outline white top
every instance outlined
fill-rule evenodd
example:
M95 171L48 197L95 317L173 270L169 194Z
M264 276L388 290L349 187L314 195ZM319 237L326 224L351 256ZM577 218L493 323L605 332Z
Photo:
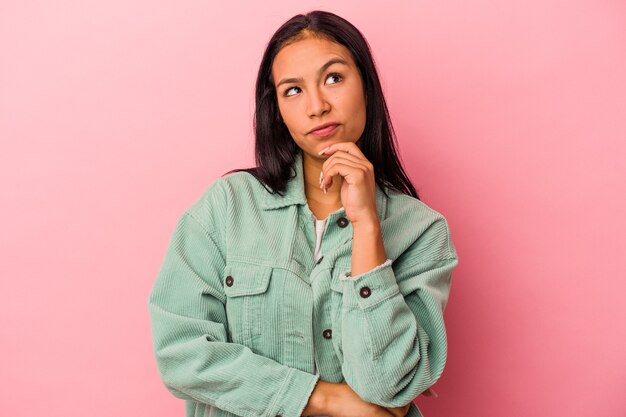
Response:
M315 218L316 242L315 247L314 258L316 263L322 255L321 250L321 240L324 229L328 218L321 220ZM317 367L314 362L314 371L316 375L318 374ZM330 417L328 416L316 415L310 417Z
M321 240L324 229L328 218L326 218L322 220L317 219L315 219L316 241L314 259L316 263L321 256Z

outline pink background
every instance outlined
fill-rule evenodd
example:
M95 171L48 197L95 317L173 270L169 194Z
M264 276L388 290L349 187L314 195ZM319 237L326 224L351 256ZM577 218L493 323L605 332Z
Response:
M339 13L360 28L372 46L398 136L401 155L423 200L448 218L460 259L446 313L450 346L448 365L436 388L440 398L418 398L425 416L570 416L626 416L626 319L624 251L626 247L626 6L623 1L572 0L405 2L269 2L243 7L236 2L115 0L106 2L3 0L0 4L0 338L0 416L184 416L184 403L167 392L159 379L151 345L147 298L177 218L214 179L228 170L253 165L253 84L264 47L274 30L293 14L319 8Z

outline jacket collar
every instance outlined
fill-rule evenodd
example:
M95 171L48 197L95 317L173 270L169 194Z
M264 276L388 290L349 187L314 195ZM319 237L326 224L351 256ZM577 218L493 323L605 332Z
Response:
M307 204L304 182L303 163L303 159L302 150L298 150L292 169L296 174L288 182L284 195L265 193L261 206L262 209L267 210L275 209L296 204ZM387 202L387 198L376 182L375 186L376 190L376 201L378 216L381 220L385 218L385 214Z

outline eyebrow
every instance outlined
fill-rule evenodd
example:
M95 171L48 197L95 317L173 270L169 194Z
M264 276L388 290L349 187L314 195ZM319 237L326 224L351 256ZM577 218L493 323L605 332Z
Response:
M344 59L338 58L332 58L323 65L319 68L318 74L322 74L327 68L334 64L342 64L348 66L348 64ZM283 79L277 84L275 88L277 88L281 85L285 83L293 83L302 82L304 78L290 78L286 79Z

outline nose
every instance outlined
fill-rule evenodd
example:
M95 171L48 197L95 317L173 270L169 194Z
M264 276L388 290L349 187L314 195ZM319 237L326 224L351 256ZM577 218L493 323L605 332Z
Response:
M323 93L318 89L314 88L309 90L307 106L307 113L309 117L320 116L326 113L330 110L330 104Z

